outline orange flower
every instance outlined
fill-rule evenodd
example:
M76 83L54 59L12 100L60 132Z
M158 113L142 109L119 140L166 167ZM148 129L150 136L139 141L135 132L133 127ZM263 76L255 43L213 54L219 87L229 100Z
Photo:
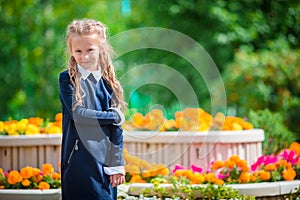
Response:
M231 159L229 159L225 161L224 166L228 168L233 168L235 166L235 162L230 160Z
M288 180L286 181L290 180L294 180L295 176L296 178L296 173L294 169L290 167L291 168L288 168L282 172L283 174L283 175L284 180Z
M266 181L270 179L271 177L271 173L267 171L262 170L262 171L259 172L259 177L262 181Z
M240 177L239 178L239 182L242 183L248 183L250 180L251 179L250 174L246 173L241 173Z
M298 142L294 142L290 145L290 149L295 151L295 152L298 156L300 153L300 144Z
M265 165L264 168L266 171L274 171L276 169L276 165L270 163L270 164Z
M232 157L231 155L229 159L234 162L237 163L238 163L239 160L240 162L240 157L237 155L232 155Z
M172 174L177 177L183 176L184 170L181 170L179 169L177 170Z
M38 187L40 190L49 189L50 189L50 186L47 182L43 181L39 183Z
M33 175L33 168L29 166L25 166L27 167L22 168L20 171L21 176L25 179L28 179L32 177Z
M39 174L38 175L32 176L32 178L35 183L39 183L43 178L43 176Z
M40 170L39 168L33 168L32 173L33 171L33 176L39 175L41 171Z
M146 170L142 172L142 176L143 178L147 178L151 177L151 172L147 170Z
M42 125L43 121L44 120L38 117L32 117L28 119L28 123L33 125L37 125L35 126L40 127Z
M142 179L139 175L133 175L130 180L131 183L146 183L146 181Z
M191 178L192 183L195 184L200 184L204 182L205 180L204 176L203 175L198 173L194 173L192 177Z
M255 174L251 174L250 176L250 180L251 182L255 182L256 180L256 175Z
M219 160L220 161L215 161L212 166L212 169L215 170L219 169L223 167L224 167L225 163L224 162Z
M184 171L183 169L183 176L184 176L191 180L193 176L194 173L190 170L189 169L185 169Z
M31 182L27 179L23 179L25 180L22 180L22 185L25 187L30 186Z
M55 115L55 119L57 122L62 121L63 115L62 117L62 113L58 113Z
M3 170L4 169L0 168L0 174L3 174Z
M52 175L52 179L56 180L60 180L61 179L61 175L57 172L54 172Z
M42 165L42 171L46 174L44 175L49 175L54 172L54 169L52 165L48 163L46 163Z
M9 184L13 185L17 183L22 181L23 178L22 177L18 171L17 170L14 170L10 171L8 175L7 180Z

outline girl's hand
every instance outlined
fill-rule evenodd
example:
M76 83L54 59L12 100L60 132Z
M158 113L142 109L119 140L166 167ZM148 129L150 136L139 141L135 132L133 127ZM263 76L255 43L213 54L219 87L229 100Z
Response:
M115 175L111 175L110 178L110 182L112 185L112 187L115 187L125 182L125 176L122 174L113 174Z

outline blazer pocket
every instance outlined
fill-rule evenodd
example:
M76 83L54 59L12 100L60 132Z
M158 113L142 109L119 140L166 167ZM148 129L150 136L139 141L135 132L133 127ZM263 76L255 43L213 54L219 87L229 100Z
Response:
M74 152L78 150L78 138L77 140L76 138L75 143L72 149L70 154L69 155L67 162L67 165L69 165L71 161L72 155L73 157Z

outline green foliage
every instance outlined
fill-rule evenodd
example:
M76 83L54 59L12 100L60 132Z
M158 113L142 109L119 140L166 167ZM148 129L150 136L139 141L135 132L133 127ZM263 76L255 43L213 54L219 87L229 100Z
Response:
M300 99L298 95L300 89L300 50L291 50L285 41L280 39L274 42L271 42L267 49L263 49L255 52L248 48L241 48L236 54L235 61L229 66L228 66L223 75L226 83L226 89L229 95L228 104L232 106L236 105L238 108L238 114L243 115L247 114L250 109L258 109L269 108L274 111L285 112L293 105L300 105Z
M143 196L155 196L161 198L166 198L168 197L174 199L204 199L208 200L227 199L233 199L248 200L255 199L255 197L240 195L238 191L231 188L231 187L224 185L221 186L212 184L208 184L195 186L190 184L185 178L180 179L176 179L174 178L170 180L172 184L170 187L165 187L156 185L152 188L147 188L143 190Z
M285 148L288 148L291 143L291 142L295 141L295 135L290 131L289 130L284 123L284 120L281 114L272 112L268 109L263 109L265 110L255 110L257 111L251 110L249 113L249 120L254 126L254 127L263 129L265 133L265 138L262 145L263 145L263 154L268 155L275 153L277 153L281 150Z
M110 36L132 28L143 27L163 27L178 31L189 36L199 43L209 53L221 72L228 68L232 68L235 75L245 67L251 72L260 71L261 66L254 69L252 64L256 63L255 59L271 64L268 68L269 77L266 83L257 76L254 84L249 84L242 78L235 79L225 78L229 88L229 103L231 107L238 107L238 115L244 115L251 109L259 109L267 107L275 111L281 108L288 111L286 118L293 128L297 114L292 114L291 106L299 106L299 90L297 62L299 62L299 51L291 50L299 46L300 25L299 21L300 5L298 1L276 1L254 0L228 1L224 0L208 1L201 0L185 1L181 0L167 1L144 1L130 0L130 12L123 13L122 1L67 0L63 1L57 0L46 1L36 0L20 0L16 1L0 1L1 19L0 42L1 48L0 78L3 82L0 89L0 119L5 120L9 117L19 119L23 117L37 116L48 119L61 110L58 95L58 73L66 68L66 59L64 55L65 45L64 37L66 25L75 18L94 18L102 21L108 25ZM155 49L144 49L135 52L131 52L119 58L116 63L116 73L119 77L126 73L134 66L147 63L159 63L172 67L187 79L196 93L201 107L209 111L211 102L209 92L205 82L185 59L171 53ZM130 98L132 89L145 98L136 106L133 98L130 107L143 108L146 113L155 103L163 106L166 113L170 110L180 110L176 97L168 88L150 84L140 88L125 88L125 96ZM238 88L241 83L245 83L246 96L242 87L238 92L231 88L231 82L233 88ZM279 38L284 41L274 47L268 44ZM238 51L233 64L227 67L234 57L236 49ZM187 55L198 58L191 49ZM261 56L255 55L254 51L260 53L262 48L265 52ZM275 82L270 79L276 74ZM254 97L247 95L254 92ZM251 52L243 50L244 46ZM276 49L284 48L281 52ZM289 45L291 49L284 47Z

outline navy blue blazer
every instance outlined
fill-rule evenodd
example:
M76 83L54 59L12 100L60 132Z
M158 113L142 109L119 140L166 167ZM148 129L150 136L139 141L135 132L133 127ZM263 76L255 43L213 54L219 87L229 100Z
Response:
M59 80L60 94L60 98L62 106L63 122L63 133L62 140L61 163L62 185L62 200L80 200L117 199L117 188L112 188L108 175L104 173L104 167L124 166L123 151L123 132L121 127L113 125L120 119L117 113L110 110L111 105L112 91L106 82L101 78L98 83L91 79L81 80L81 85L85 92L85 96L82 104L78 105L75 110L73 108L74 102L74 89L69 77L68 70L60 73Z

